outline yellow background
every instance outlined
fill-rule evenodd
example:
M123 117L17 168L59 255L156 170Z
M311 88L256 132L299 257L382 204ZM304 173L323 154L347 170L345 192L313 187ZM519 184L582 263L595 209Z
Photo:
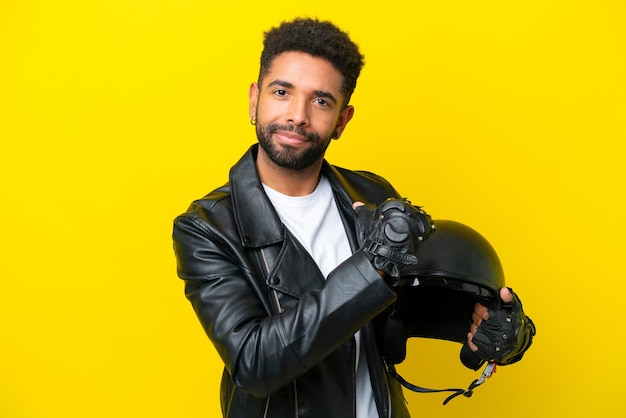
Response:
M305 14L335 21L359 43L368 60L353 100L357 113L341 140L332 144L327 158L336 165L378 172L436 218L453 218L477 228L497 247L508 278L539 328L535 343L521 364L502 368L469 399L460 398L442 407L443 395L406 394L414 416L571 416L624 417L626 413L623 397L626 345L624 334L624 185L626 7L620 0L434 1L395 2L322 0L314 2L231 2L212 0L3 0L0 4L1 271L0 278L0 418L217 417L221 364L183 295L182 283L176 276L170 236L172 219L197 197L226 182L228 169L255 140L247 115L247 86L256 78L262 31L285 19ZM400 369L416 385L463 388L478 375L460 366L456 344L412 339L410 358Z

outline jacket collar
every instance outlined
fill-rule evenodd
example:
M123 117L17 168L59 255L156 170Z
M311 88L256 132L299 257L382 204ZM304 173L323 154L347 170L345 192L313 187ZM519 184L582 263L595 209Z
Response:
M285 233L282 223L267 196L259 179L255 163L258 151L258 144L254 144L231 169L229 176L234 212L241 240L243 246L257 248L283 241ZM350 213L352 202L365 199L355 191L339 170L324 161L322 172L328 178L343 216Z

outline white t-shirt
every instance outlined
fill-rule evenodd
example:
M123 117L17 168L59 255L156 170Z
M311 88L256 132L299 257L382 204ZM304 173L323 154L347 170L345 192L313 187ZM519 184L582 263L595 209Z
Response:
M352 254L345 230L336 205L331 187L326 177L322 177L316 189L310 195L294 197L282 194L265 185L263 187L283 223L298 240L312 257L325 277ZM360 334L358 331L355 335L357 356L355 365L356 373L357 418L377 418L378 416L372 390L365 353L360 343Z

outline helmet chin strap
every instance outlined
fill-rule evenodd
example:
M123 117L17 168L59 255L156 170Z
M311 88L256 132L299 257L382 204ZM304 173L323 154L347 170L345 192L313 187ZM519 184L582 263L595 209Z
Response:
M489 361L485 367L482 374L479 379L475 379L468 387L467 389L454 388L444 389L433 389L425 388L411 384L398 374L393 364L387 364L385 361L385 365L394 378L400 382L404 387L412 391L422 393L455 392L446 398L443 403L444 406L451 400L460 395L464 395L466 397L472 397L474 389L484 383L486 378L490 378L492 374L496 372L496 367L495 362Z

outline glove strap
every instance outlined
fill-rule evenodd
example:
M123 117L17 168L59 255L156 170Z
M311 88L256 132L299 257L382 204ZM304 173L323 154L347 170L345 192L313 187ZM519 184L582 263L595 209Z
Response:
M414 255L397 251L381 243L366 239L364 243L364 250L371 254L378 255L385 258L391 262L398 263L406 265L417 264L417 257Z
M388 370L394 378L400 382L405 388L418 393L430 393L451 392L455 392L446 398L443 403L444 406L451 400L461 395L470 398L473 394L473 390L485 382L485 379L490 377L496 370L496 366L493 361L489 361L484 370L480 378L475 380L469 385L467 389L454 388L444 389L430 389L414 385L405 380L402 376L398 374L393 364L385 364Z

